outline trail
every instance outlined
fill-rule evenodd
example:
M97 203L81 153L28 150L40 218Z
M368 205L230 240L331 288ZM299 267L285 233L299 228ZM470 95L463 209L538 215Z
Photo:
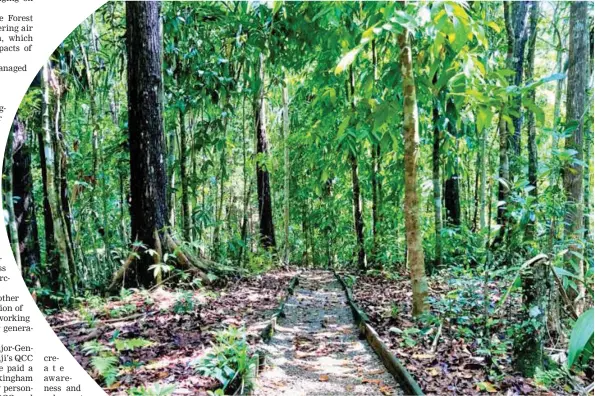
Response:
M351 312L347 305L344 293L339 284L330 272L313 271L300 275L299 285L294 294L287 302L285 308L286 317L278 320L274 337L269 344L263 347L267 353L270 367L263 371L257 380L254 395L341 395L345 394L376 395L402 394L394 378L386 370L365 340L358 340L359 331L354 324Z

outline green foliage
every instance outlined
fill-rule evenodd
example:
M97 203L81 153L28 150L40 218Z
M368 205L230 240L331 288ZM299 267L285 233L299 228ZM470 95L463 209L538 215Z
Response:
M255 367L258 363L258 357L255 355L251 355L246 340L244 330L231 327L226 330L216 333L216 343L213 347L213 350L204 357L193 363L196 369L200 374L212 377L218 380L222 385L222 391L241 389L242 394L252 388L254 379L253 375Z
M576 322L573 327L568 348L568 367L571 367L577 360L577 358L584 352L588 359L593 357L594 319L594 309L590 308L581 315Z
M161 385L157 384L148 389L146 386L136 387L129 390L128 393L129 396L169 396L173 394L176 389L176 385L171 384L167 385Z
M196 307L198 303L195 299L192 291L182 291L177 294L175 304L174 302L173 309L174 313L179 314L188 314L194 312Z
M110 386L116 382L121 370L119 355L125 351L131 351L153 345L152 342L140 338L124 339L118 339L119 332L116 332L108 345L96 340L86 342L83 346L83 352L88 356L92 356L90 361L93 368L99 377L104 381L107 386Z

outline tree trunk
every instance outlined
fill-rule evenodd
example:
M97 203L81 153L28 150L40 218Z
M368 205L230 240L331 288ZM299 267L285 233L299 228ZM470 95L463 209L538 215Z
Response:
M410 40L407 30L399 36L399 44L401 49L400 58L403 89L404 101L403 106L404 149L405 175L405 216L407 251L407 257L412 285L413 297L413 315L417 317L428 310L428 288L425 270L424 255L422 241L422 231L420 227L420 209L417 180L417 169L420 143L416 89L414 80Z
M514 357L515 367L526 377L533 377L537 368L541 368L543 363L543 340L545 332L546 292L547 288L548 267L543 261L539 261L531 267L521 273L521 277L523 289L523 323L531 323L530 327L522 329L515 340ZM528 167L528 182L535 188L529 193L537 200L537 147L535 137L535 115L528 110L527 115L528 145L529 160ZM539 2L534 2L531 7L530 22L530 37L528 45L526 73L528 83L533 80L535 45L537 34L537 26L539 15ZM531 239L534 235L535 221L529 221L526 235ZM533 102L535 98L535 91L530 91L529 96Z
M487 225L492 222L489 217L486 222L486 205L490 205L492 203L486 201L486 181L487 177L486 172L486 155L487 133L487 129L488 128L484 127L482 133L480 145L480 188L479 196L480 206L479 210L480 212L480 229L484 230Z
M576 154L573 162L567 165L563 171L563 183L567 201L565 219L565 229L566 239L570 241L569 252L565 258L577 268L579 278L583 281L585 273L585 265L584 260L579 259L570 252L576 252L580 254L581 250L580 242L583 236L583 166L583 140L584 118L587 100L586 92L589 85L589 61L590 57L589 42L588 11L588 2L572 2L570 9L570 36L566 113L566 123L569 127L573 122L578 124L570 137L565 138L564 144L565 150L575 150ZM583 282L579 282L576 303L577 314L581 315L584 305L585 287Z
M52 224L53 232L52 240L56 244L52 246L55 250L51 255L49 264L50 268L50 281L54 291L60 290L66 293L73 293L74 287L68 251L68 239L62 211L59 175L56 175L57 166L56 159L56 140L53 135L50 120L50 84L60 89L51 70L50 64L46 63L43 68L43 75L42 126L41 131L45 156L45 163L41 166L45 168L46 178L47 198L48 202L46 218Z
M441 194L440 171L440 130L439 126L440 122L440 116L437 102L435 102L433 110L433 140L432 163L432 177L433 187L434 209L435 237L435 249L434 266L437 268L441 266L442 262L442 245L441 241L442 225L442 201Z
M536 134L535 116L532 111L526 110L527 124L527 136L528 158L528 182L533 188L529 193L535 200L533 204L536 208L538 192L537 186L538 182L537 176L538 166ZM539 15L539 3L533 2L531 8L529 26L530 35L528 43L526 69L526 78L527 82L532 82L534 78L534 69L535 47L537 35L537 26ZM532 239L535 233L535 220L530 220L527 226L526 234L529 239ZM531 90L528 94L528 98L531 102L535 102L535 90Z
M31 172L31 146L29 134L24 124L19 120L17 115L13 123L12 167L13 189L12 195L18 199L14 203L15 218L17 226L20 256L23 266L23 278L28 286L33 286L37 284L41 264L38 232L33 191L33 180ZM7 167L5 172L10 171Z
M509 59L509 67L516 73L513 77L513 85L520 86L523 81L523 71L525 47L528 37L528 28L527 17L531 2L527 1L512 1L509 5L505 2L505 21L507 30L509 47L511 43L513 49L509 48L509 52L512 56ZM514 127L514 132L512 140L512 148L514 153L519 156L521 152L521 129L522 125L521 106L521 97L517 96L512 99L512 109L520 115L511 115Z
M153 282L153 277L148 267L161 261L161 241L165 236L165 227L168 226L166 189L167 183L165 164L166 147L164 137L161 98L162 88L161 61L161 40L159 14L160 10L160 2L127 2L126 6L127 46L128 112L130 156L130 176L131 202L130 209L132 242L140 242L148 249L155 251L158 257L154 257L146 251L140 251L139 256L129 268L125 284L150 286Z
M365 252L364 237L364 223L362 211L362 203L359 179L358 170L358 160L356 154L350 149L349 156L349 160L351 167L353 212L354 220L354 226L356 235L358 268L363 271L367 269L367 261ZM355 79L353 71L353 66L350 66L349 82L351 111L353 112L353 118L355 118L356 109L355 100Z
M189 183L187 171L187 158L186 154L187 150L187 133L184 113L180 110L178 115L179 119L180 135L180 175L182 191L182 206L183 236L185 240L190 240L191 234L191 215L189 199Z
M447 222L449 225L457 227L461 225L461 212L460 199L459 176L456 174L454 174L445 181L445 203Z
M5 153L3 169L4 179L4 203L8 216L8 222L7 226L10 243L19 273L23 273L21 258L21 254L19 246L19 241L16 216L15 215L15 202L13 192L13 144L15 131L21 126L17 118L15 117L12 128L9 132Z
M269 145L267 133L267 126L265 88L265 62L264 55L260 54L259 66L258 93L255 98L254 111L257 145L257 155L258 157L256 165L258 203L260 220L260 239L262 247L266 249L275 249L276 245L273 218L269 171L268 170L265 162L269 152Z
M286 78L282 90L283 111L282 115L283 119L283 131L284 153L284 246L283 261L286 266L289 262L290 256L289 235L290 213L290 205L289 201L290 195L290 170L289 147L288 141L289 135L289 97L287 84L287 80Z

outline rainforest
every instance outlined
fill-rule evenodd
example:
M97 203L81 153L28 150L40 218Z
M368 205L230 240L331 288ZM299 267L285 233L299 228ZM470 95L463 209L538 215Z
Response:
M104 4L65 38L32 81L13 122L5 151L2 183L5 224L17 265L40 310L71 353L109 395L256 394L260 395L377 394L588 394L593 392L593 171L593 2L558 1L287 2L283 1L112 2Z

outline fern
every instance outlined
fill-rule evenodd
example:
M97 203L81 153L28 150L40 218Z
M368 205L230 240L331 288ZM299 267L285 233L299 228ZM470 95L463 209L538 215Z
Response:
M115 347L118 352L125 351L131 351L135 349L153 345L151 341L146 340L142 338L134 338L130 339L121 340L117 339L113 342Z
M119 370L118 365L119 361L117 357L113 355L108 355L104 356L95 356L91 358L91 364L93 368L97 371L98 375L104 379L107 386L111 385L116 381Z
M151 388L147 388L143 386L130 389L128 393L129 396L169 396L173 394L176 390L176 386L172 384L162 386L158 384Z

